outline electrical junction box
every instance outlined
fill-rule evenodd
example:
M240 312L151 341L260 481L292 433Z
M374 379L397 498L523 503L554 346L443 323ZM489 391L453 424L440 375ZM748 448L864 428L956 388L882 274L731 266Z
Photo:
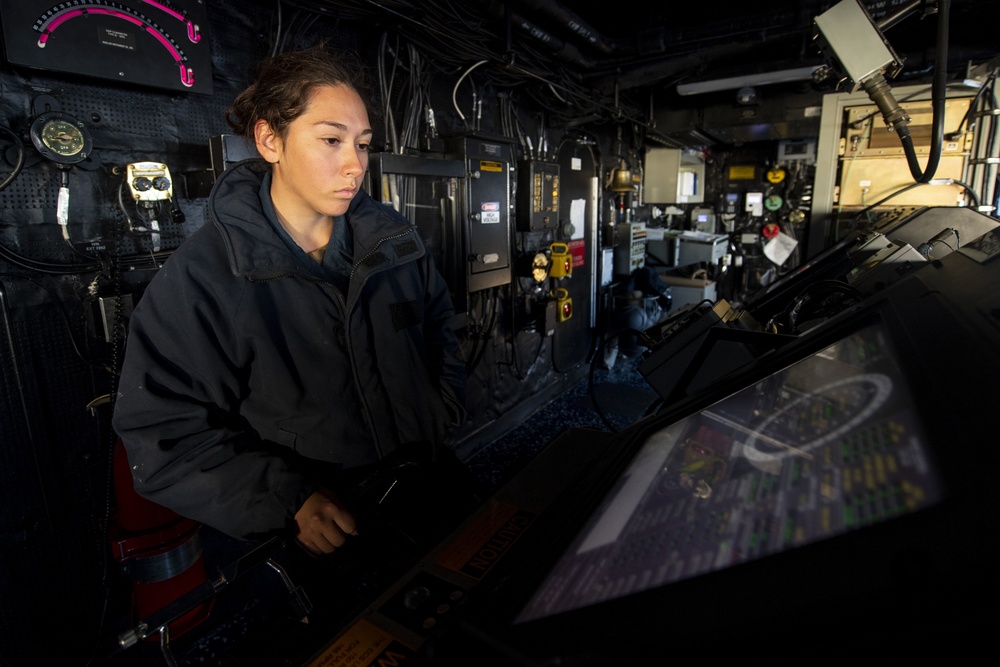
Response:
M626 276L645 265L647 231L645 222L635 222L631 223L620 223L614 226L615 248L614 261L616 274Z
M512 279L511 250L512 236L510 195L511 187L510 177L513 147L508 138L493 139L470 135L451 139L450 149L455 153L455 157L464 160L466 165L465 220L468 281L468 292L471 293L510 283Z
M717 297L717 290L715 282L707 279L679 277L660 273L660 278L670 286L672 299L671 311L675 311L688 304L698 304L705 300L715 304Z
M663 267L674 267L678 265L679 257L679 230L675 230L652 227L648 227L646 238L646 260Z
M828 57L839 62L840 68L857 86L876 73L885 72L891 79L901 68L901 63L863 5L857 0L843 0L813 19L818 30L817 43Z
M729 236L725 234L716 234L686 230L678 235L679 246L678 255L678 266L685 266L702 262L715 265L726 253Z
M559 164L532 160L521 162L518 167L517 182L517 230L522 231L540 231L557 229L558 223L559 201Z
M691 210L691 226L694 231L709 233L715 233L716 229L716 215L713 209L700 207L696 207Z
M685 203L704 203L705 164L703 159L699 154L679 149L665 148L650 148L646 153L643 177L643 199L645 203L660 203L664 204Z
M816 157L816 140L783 140L778 142L778 152L777 156L779 162L801 161L807 164L814 164Z

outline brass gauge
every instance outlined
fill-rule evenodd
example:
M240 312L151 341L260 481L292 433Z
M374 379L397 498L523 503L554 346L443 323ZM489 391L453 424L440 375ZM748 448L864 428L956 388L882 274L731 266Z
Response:
M548 276L550 264L550 260L546 254L540 252L535 255L532 262L531 271L532 278L538 283L543 282Z
M552 263L548 253L540 251L526 253L520 256L517 261L517 274L522 277L532 279L535 283L540 284L546 281L549 276Z
M90 134L82 123L68 114L56 111L50 111L38 115L33 121L30 128L30 137L37 150L46 158L61 164L74 164L85 160L91 152L93 144Z

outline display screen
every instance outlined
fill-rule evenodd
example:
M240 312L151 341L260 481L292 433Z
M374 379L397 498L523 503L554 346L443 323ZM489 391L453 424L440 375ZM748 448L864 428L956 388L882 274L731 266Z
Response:
M771 555L929 507L940 500L943 492L912 400L883 325L876 323L865 327L814 354L686 418L648 432L640 448L515 621L523 623L623 597Z

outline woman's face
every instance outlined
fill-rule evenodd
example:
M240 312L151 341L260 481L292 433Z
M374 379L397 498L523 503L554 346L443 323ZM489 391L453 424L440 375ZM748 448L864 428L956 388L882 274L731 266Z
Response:
M325 218L344 214L360 188L368 163L368 150L372 135L366 108L358 93L349 87L324 85L314 90L303 113L290 123L283 137L275 134L266 121L259 120L254 130L258 151L272 166L271 196L276 210L287 220L293 223L309 224Z

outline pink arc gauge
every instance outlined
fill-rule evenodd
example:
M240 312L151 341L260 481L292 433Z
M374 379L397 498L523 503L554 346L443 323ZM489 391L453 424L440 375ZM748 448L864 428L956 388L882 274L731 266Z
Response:
M192 0L75 0L54 3L50 0L0 0L6 56L12 64L52 71L77 74L156 88L208 94L212 93L211 60L206 30L207 20L203 3Z

